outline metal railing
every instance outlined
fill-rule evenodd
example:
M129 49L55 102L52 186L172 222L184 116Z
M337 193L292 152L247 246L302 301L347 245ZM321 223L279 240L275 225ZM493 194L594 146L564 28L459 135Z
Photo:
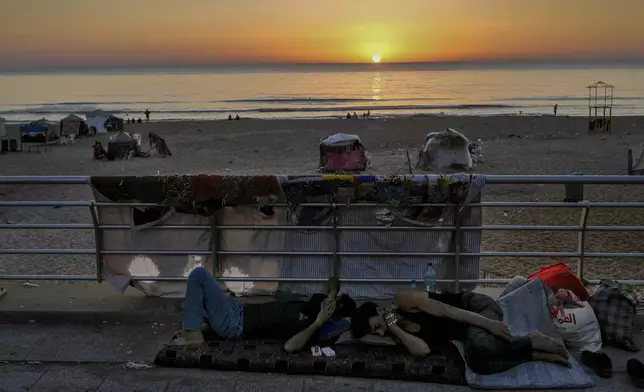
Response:
M488 252L462 253L457 242L454 247L454 252L435 253L415 252L339 252L338 240L332 250L319 252L273 251L234 251L218 250L216 240L209 250L104 250L102 246L102 234L103 230L130 229L130 225L116 225L100 224L98 208L113 207L153 207L159 205L151 203L126 203L83 201L0 201L0 207L30 208L35 207L88 207L92 220L92 224L74 223L0 223L0 234L3 230L40 229L93 230L95 237L95 249L0 249L0 255L94 255L96 259L96 275L18 275L0 274L0 280L77 280L102 281L102 255L199 255L210 256L215 267L219 256L227 255L304 256L332 256L334 263L334 272L338 271L339 259L343 256L366 256L370 257L405 256L423 257L436 256L452 256L457 269L462 257L472 256L491 257L507 257L576 258L579 276L583 276L585 258L644 258L644 252L585 252L586 233L591 232L644 232L644 226L587 226L588 212L594 208L644 208L644 202L485 202L468 204L472 207L495 208L576 208L582 211L579 225L562 226L518 225L500 225L460 226L458 218L455 226L420 227L400 226L352 226L338 225L335 214L336 208L346 205L331 203L306 203L301 206L318 207L331 207L333 214L330 225L320 226L281 225L261 226L235 225L218 225L212 220L212 225L162 225L149 227L154 230L210 230L214 239L221 230L291 230L330 231L336 234L342 231L357 230L382 231L449 231L458 234L463 231L550 231L579 233L577 252ZM547 184L556 185L577 184L600 185L644 185L644 176L515 175L490 175L485 182L490 185L526 185ZM0 185L90 185L90 176L20 176L0 177ZM319 278L248 277L219 277L221 281L288 282L324 282ZM506 284L510 279L439 279L438 282L472 283L483 284ZM340 281L352 283L408 283L410 279L373 279L345 278ZM135 276L134 281L184 281L186 277ZM354 203L352 209L388 205L375 203ZM425 203L413 205L432 207L455 206L448 204ZM644 280L619 280L629 284L644 285ZM287 204L272 204L277 207L287 207ZM455 234L456 243L460 236Z

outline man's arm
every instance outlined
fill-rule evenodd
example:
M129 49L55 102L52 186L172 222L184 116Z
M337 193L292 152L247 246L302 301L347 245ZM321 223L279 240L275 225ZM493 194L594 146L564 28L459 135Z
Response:
M508 330L506 334L507 326L502 332L498 321L489 319L476 313L450 306L429 298L426 292L421 290L403 289L398 291L395 297L396 305L404 310L411 311L421 311L436 317L443 317L451 319L458 322L464 323L482 328L500 337L510 341L511 337Z
M311 325L298 333L287 341L284 346L284 350L289 353L301 350L304 346L325 322L330 319L334 312L336 304L335 295L324 298L326 299L322 302L320 310L316 319Z
M304 346L318 330L321 327L322 323L320 323L316 320L315 322L289 339L284 346L284 350L289 353L292 353L301 350Z
M401 343L402 343L410 354L416 356L424 356L428 355L431 351L429 347L425 341L405 331L395 324L388 327L388 331Z

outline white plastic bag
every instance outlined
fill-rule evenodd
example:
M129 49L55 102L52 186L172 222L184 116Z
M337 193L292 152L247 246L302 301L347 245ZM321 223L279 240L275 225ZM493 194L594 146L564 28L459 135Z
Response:
M553 316L553 321L565 343L568 348L579 353L585 350L592 352L597 352L601 350L602 346L602 342L601 333L598 321L592 308L586 301L579 303L584 306L580 308L567 308L559 309L557 313Z

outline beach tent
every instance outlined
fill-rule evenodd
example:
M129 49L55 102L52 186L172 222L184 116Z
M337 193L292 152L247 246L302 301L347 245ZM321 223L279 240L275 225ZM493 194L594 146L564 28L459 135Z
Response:
M6 120L4 118L0 117L0 138L8 136L7 135L7 133L5 123Z
M140 153L140 139L135 138L130 134L126 132L121 132L116 135L109 141L107 150L108 160L110 157L117 158L123 158L131 150L133 156L138 156Z
M96 131L96 133L106 133L107 131L105 124L108 119L110 115L102 110L98 109L91 112L86 113L88 127L92 128L93 127Z
M451 170L468 170L472 168L472 159L468 147L470 143L468 139L462 134L453 129L449 128L442 131L429 133L425 137L423 145L419 153L417 167L434 172L439 172Z
M117 117L113 115L109 115L105 123L105 126L108 131L123 131L124 129L124 120L121 118Z
M71 114L60 121L60 137L67 137L73 134L77 136L87 135L89 128L85 120L80 117L73 114Z
M321 139L319 147L320 155L320 170L329 172L348 171L364 171L368 165L369 154L365 149L359 137L356 135L338 133Z

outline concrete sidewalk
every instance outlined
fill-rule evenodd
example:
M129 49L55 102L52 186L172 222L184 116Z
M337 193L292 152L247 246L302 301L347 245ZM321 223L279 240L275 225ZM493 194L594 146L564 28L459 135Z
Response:
M29 287L18 284L3 285L9 290L0 302L0 391L193 391L203 390L226 391L320 391L388 391L463 392L471 390L466 387L382 380L224 372L209 370L157 368L151 365L154 357L177 329L180 314L179 301L145 297L133 291L124 295L116 293L109 287L92 283L54 283L38 282L39 287ZM625 372L626 359L634 357L644 360L644 353L632 354L608 347L607 352L613 360L615 374L612 379L599 381L598 386L587 391L635 392ZM639 333L635 338L640 347L644 347L644 334ZM142 369L134 368L128 364L148 364Z
M94 364L62 365L58 364L0 364L0 391L18 391L43 392L58 391L73 392L77 391L120 392L194 392L201 391L224 392L303 392L324 392L328 391L343 392L431 392L435 391L456 392L465 392L467 388L460 387L443 389L438 385L357 379L274 375L268 374L206 371L195 369L178 369L156 368L135 370L116 365Z

